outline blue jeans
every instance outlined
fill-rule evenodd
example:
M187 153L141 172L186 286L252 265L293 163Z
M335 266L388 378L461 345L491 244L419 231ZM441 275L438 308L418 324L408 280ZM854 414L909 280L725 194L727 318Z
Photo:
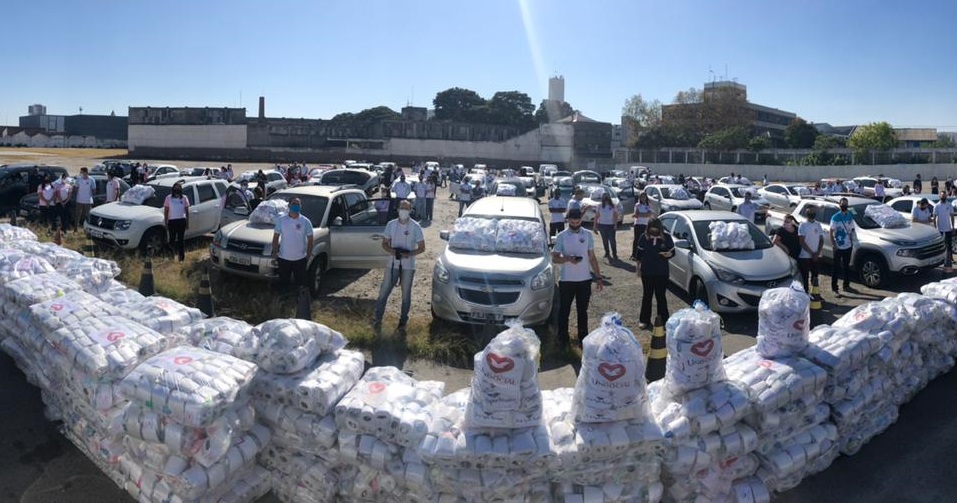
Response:
M425 201L426 210L425 211L425 219L429 221L433 221L434 204L435 198L426 198Z
M407 322L411 304L412 287L415 270L411 268L401 268L401 278L398 278L400 269L396 268L388 267L384 271L384 275L375 309L374 324L380 324L383 318L388 298L396 284L396 279L400 279L402 286L402 298L399 324L404 326Z

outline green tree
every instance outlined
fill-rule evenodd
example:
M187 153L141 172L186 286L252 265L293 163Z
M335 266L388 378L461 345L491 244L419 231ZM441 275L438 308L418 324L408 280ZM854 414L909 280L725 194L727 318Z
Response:
M847 144L851 148L860 151L887 151L897 146L897 141L896 134L890 124L886 122L879 122L877 123L871 123L857 128L848 140Z
M472 90L456 87L454 87L437 93L433 101L435 112L435 118L438 120L447 120L461 122L469 122L473 120L475 114L474 109L482 106L486 104L486 100Z
M702 149L720 151L728 151L746 148L749 144L749 128L738 126L733 127L718 131L707 136L699 142L698 147Z
M364 110L354 115L354 120L360 123L371 124L384 120L401 118L401 114L386 106L379 106Z
M821 134L816 137L812 148L817 151L825 151L834 148L844 148L846 145L846 141L843 137Z
M785 141L788 147L792 148L803 149L812 148L819 134L817 129L802 118L796 118L789 124L784 133Z
M552 107L553 109L549 111L550 104L549 100L543 100L540 104L534 115L535 120L540 124L556 121L569 116L573 114L575 111L571 105L567 102L562 101L557 107Z
M951 135L944 133L938 133L937 140L930 146L933 148L952 148L957 147L957 143L955 143L954 139Z
M771 142L770 138L766 135L758 135L751 138L748 142L747 149L753 152L759 152L767 149L771 147Z
M657 128L661 123L661 103L657 99L650 102L644 100L639 93L627 99L622 109L622 115L623 127L627 128L631 146L635 145L637 140L640 135L654 128Z
M488 101L489 123L525 128L530 127L534 127L535 121L533 115L535 111L535 107L530 98L527 94L517 91L509 91L505 92L499 91Z
M710 135L723 131L738 128L749 128L753 115L744 97L733 87L718 87L705 92L692 88L678 93L675 97L672 105L663 108L662 124L675 132L675 136L689 138L695 145Z

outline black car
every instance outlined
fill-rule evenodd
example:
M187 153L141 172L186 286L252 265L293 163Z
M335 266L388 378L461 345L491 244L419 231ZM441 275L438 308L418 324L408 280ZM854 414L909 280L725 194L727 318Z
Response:
M30 164L13 164L0 166L0 214L5 215L16 209L21 198L29 193L47 176L52 180L59 179L63 174L67 174L66 167ZM39 180L30 180L35 168L39 170Z
M18 207L18 216L29 221L35 220L40 215L38 203L39 196L35 192L27 194L20 199ZM97 206L106 202L106 186L108 178L104 175L89 175L95 182L95 190L93 198L93 207ZM119 179L120 191L121 195L127 191L130 187L125 181ZM75 193L72 200L75 204Z
M319 180L319 185L332 185L336 186L349 185L354 185L364 191L370 197L376 193L379 185L379 177L373 172L367 171L363 169L354 169L346 168L344 169L334 169L326 171L322 174Z

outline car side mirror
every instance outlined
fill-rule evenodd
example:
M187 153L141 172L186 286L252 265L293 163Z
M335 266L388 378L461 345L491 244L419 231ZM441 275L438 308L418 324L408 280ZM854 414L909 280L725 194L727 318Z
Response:
M441 240L447 241L449 240L450 232L449 230L441 230L439 236Z
M343 218L340 216L338 216L333 219L332 225L338 227L344 226L343 225Z
M691 245L689 240L687 239L678 239L674 241L674 244L676 248L687 249L691 249Z

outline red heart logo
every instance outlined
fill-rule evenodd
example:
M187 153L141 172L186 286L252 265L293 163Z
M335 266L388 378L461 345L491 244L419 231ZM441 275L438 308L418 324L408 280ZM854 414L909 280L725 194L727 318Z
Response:
M714 346L714 339L708 339L695 344L691 345L691 352L696 355L700 357L704 357L710 354Z
M125 334L122 332L110 332L107 336L107 340L110 342L116 342L116 341L125 337Z
M369 392L375 394L380 393L386 389L386 385L384 383L378 382L374 382L369 385Z
M620 364L615 364L604 362L598 366L598 372L609 381L614 381L622 377L626 374L626 369L624 365Z
M806 320L800 319L801 320L796 320L792 325L794 329L799 330L804 330L806 325Z
M501 373L509 371L513 369L515 364L514 360L512 358L505 356L500 356L492 352L486 354L486 361L488 365L494 373Z
M191 357L187 356L176 356L178 357L174 357L173 362L178 365L184 365L192 362L193 360Z
M773 365L772 361L767 360L763 360L757 364L759 366L763 368L770 369Z
M64 306L61 304L53 304L52 306L51 304L51 309L56 312L57 312L63 309Z

